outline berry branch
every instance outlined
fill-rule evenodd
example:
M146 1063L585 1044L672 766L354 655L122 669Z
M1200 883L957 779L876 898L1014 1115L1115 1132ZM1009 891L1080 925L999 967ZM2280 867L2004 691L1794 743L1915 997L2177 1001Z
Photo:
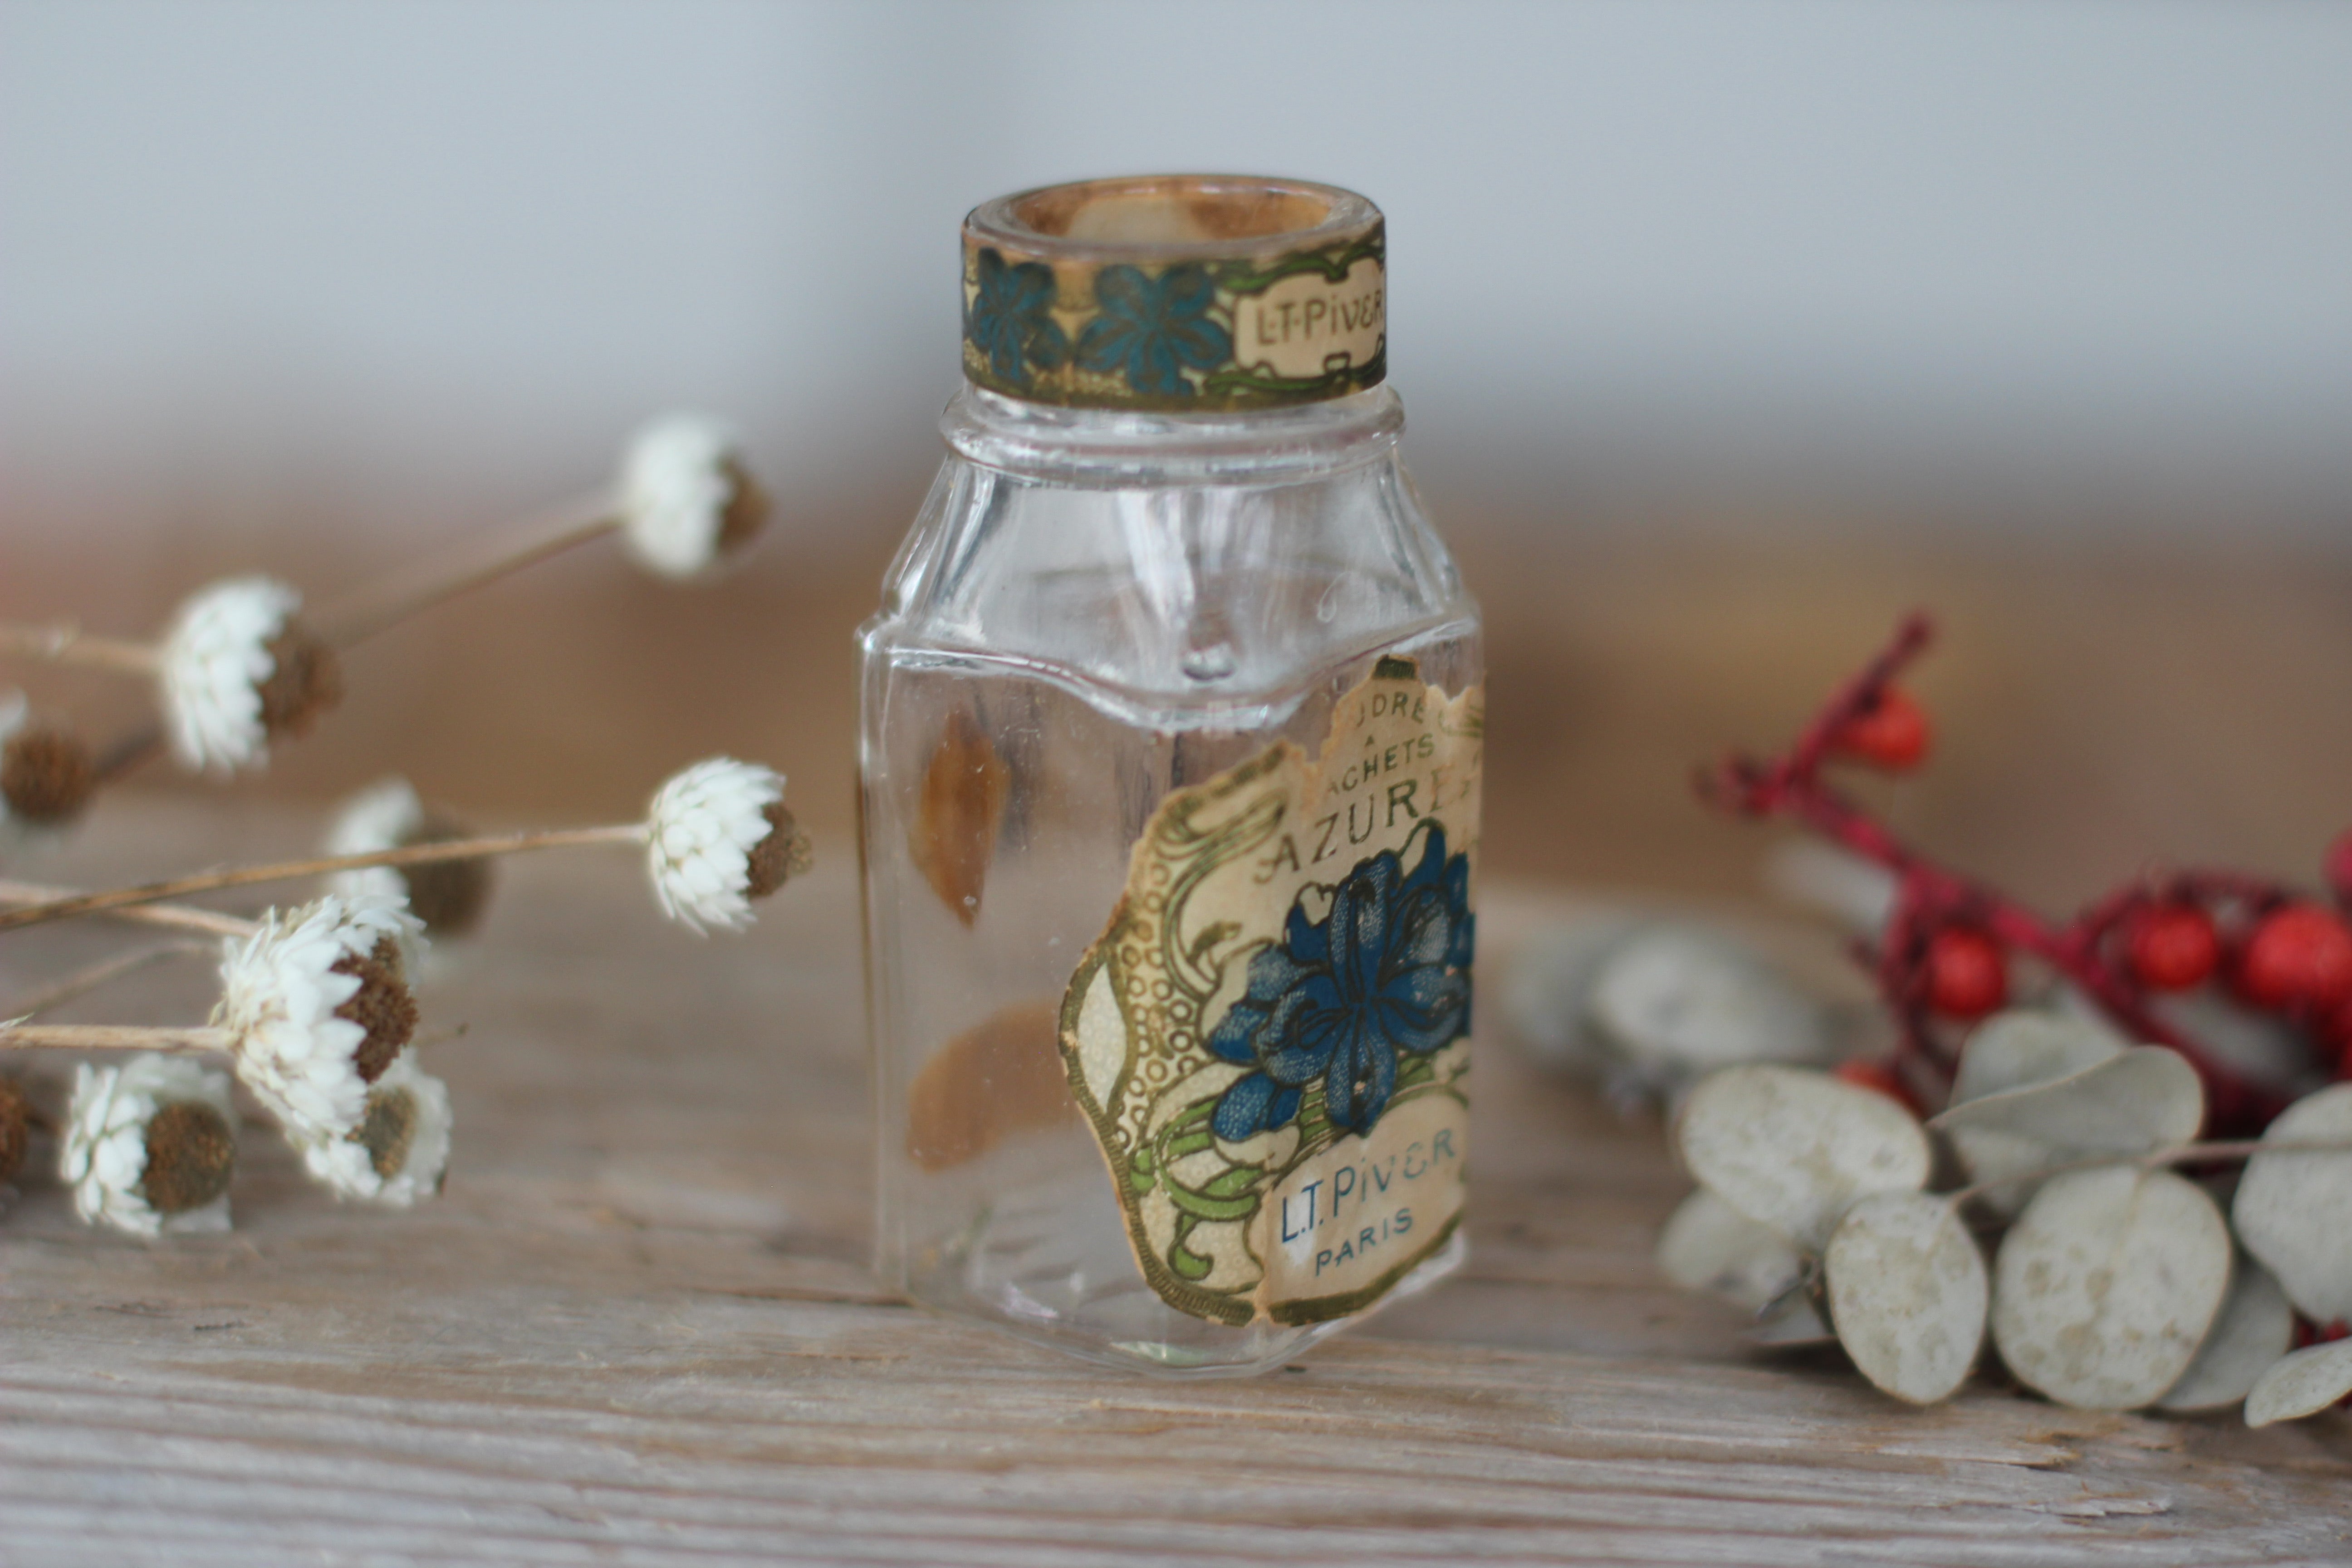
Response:
M2237 1003L2271 1015L2298 1031L2319 1061L2323 1052L2352 1071L2352 929L2339 908L2267 879L2229 871L2153 872L2120 887L2062 924L1917 850L1823 776L1829 765L1847 762L1896 773L1914 770L1928 753L1932 731L1925 710L1895 682L1933 640L1933 623L1916 612L1905 619L1887 646L1831 696L1785 752L1766 761L1734 753L1696 779L1702 797L1739 816L1790 819L1894 874L1895 904L1878 942L1856 944L1901 1032L1890 1079L1914 1099L1939 1099L1949 1088L1959 1043L1954 1033L2007 1004L2013 961L2031 957L2068 982L2130 1037L2178 1050L2204 1079L2215 1128L2259 1129L2293 1097L2284 1087L2252 1080L2156 1007L2155 997L2221 982ZM2352 833L2332 847L2326 872L2338 905L2352 905Z

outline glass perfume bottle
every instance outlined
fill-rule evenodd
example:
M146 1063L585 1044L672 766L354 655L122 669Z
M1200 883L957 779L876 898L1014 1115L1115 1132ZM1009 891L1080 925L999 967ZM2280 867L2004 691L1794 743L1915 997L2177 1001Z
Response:
M1105 1362L1192 1373L1258 1371L1460 1265L1483 701L1480 619L1398 458L1402 410L1385 376L1384 232L1379 209L1354 193L1296 181L1171 175L1055 186L985 203L964 224L964 386L942 418L949 454L864 630L862 775L870 1009L878 1111L877 1269L916 1300Z

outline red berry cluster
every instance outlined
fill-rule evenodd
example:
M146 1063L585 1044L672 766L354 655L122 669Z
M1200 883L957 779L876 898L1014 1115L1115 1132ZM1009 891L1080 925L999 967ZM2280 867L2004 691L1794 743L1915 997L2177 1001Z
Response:
M1903 1032L1903 1047L1892 1062L1854 1067L1845 1077L1914 1101L1942 1098L1965 1026L2007 1005L2021 969L2062 976L2133 1037L2179 1049L2206 1079L2215 1132L2257 1129L2281 1108L2275 1087L2250 1083L2151 1005L2157 997L2219 984L2240 1005L2290 1024L2337 1075L2352 1079L2352 830L2331 846L2325 861L2325 898L2231 872L2187 872L2140 879L2060 925L1916 852L1823 777L1829 764L1845 761L1896 774L1916 769L1928 754L1934 731L1927 712L1894 678L1927 647L1932 630L1925 616L1912 616L1881 654L1834 694L1784 754L1763 762L1737 755L1700 777L1702 794L1740 815L1790 816L1896 874L1896 907L1880 941L1860 949Z

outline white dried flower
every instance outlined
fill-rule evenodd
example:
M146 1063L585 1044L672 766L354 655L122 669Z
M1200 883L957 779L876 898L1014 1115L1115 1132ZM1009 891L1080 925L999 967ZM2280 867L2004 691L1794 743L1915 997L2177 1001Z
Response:
M234 1116L228 1075L183 1058L148 1053L118 1067L79 1066L61 1154L60 1176L71 1187L76 1212L85 1220L150 1238L161 1234L224 1230L229 1226L227 1187L234 1163Z
M370 1086L385 1074L415 1032L416 1010L400 968L399 946L417 930L415 919L391 903L371 899L349 902L329 895L289 911L269 910L254 934L225 942L221 996L213 1023L232 1032L236 1072L275 1115L313 1173L362 1197L375 1195L373 1180L348 1187L339 1178L345 1169L331 1157L334 1146L351 1140L367 1116Z
M403 905L422 922L425 933L436 940L464 934L478 924L488 898L491 879L490 861L481 857L400 867L373 867L334 873L330 889L347 900L377 898ZM465 825L425 805L406 779L392 775L350 797L331 824L321 849L330 856L365 854L470 837ZM422 955L412 950L407 954L413 970Z
M784 776L764 766L721 757L703 761L673 776L654 797L647 824L649 868L656 893L667 914L699 931L709 926L738 930L752 920L750 900L772 893L788 877L807 869L807 847L782 802Z
M395 848L414 841L425 824L425 806L406 779L392 775L348 797L332 819L320 848L329 857L364 854ZM373 867L333 873L329 889L346 900L375 900L405 905L408 896L407 883L396 868Z
M305 1147L305 1163L312 1173L341 1194L368 1199L391 1206L406 1207L438 1192L449 1156L453 1119L446 1085L416 1067L414 1049L403 1051L367 1089L359 1124L339 1139Z
M625 540L634 554L652 571L676 579L698 575L749 543L765 520L769 501L740 462L738 439L727 426L700 416L679 414L658 419L637 431L627 448L619 482Z
M341 696L339 668L332 649L295 618L301 604L297 591L271 578L254 576L216 582L190 596L179 608L159 650L162 702L175 754L185 767L223 772L267 763L268 738L282 733L300 734Z

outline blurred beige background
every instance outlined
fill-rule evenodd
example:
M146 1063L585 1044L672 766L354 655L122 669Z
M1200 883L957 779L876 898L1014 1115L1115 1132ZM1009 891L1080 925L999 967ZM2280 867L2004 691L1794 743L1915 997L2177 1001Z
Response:
M2051 901L2077 899L2151 858L2232 859L2305 875L2352 795L2352 7L2276 4L1218 4L358 3L42 4L0 4L0 615L141 633L206 575L264 565L319 594L600 478L632 424L674 405L733 417L781 506L758 558L717 587L673 589L595 550L418 622L353 657L348 704L252 790L318 797L402 767L429 794L497 820L625 813L677 762L721 748L775 761L821 833L849 831L854 627L937 459L933 422L955 374L954 225L981 196L1053 179L1139 168L1227 167L1296 173L1364 188L1391 216L1395 378L1413 416L1408 450L1493 617L1492 844L1497 868L1591 881L1731 891L1751 886L1759 832L1706 819L1688 800L1688 768L1728 741L1770 743L1913 603L1942 611L1948 639L1921 681L1945 732L1937 764L1885 804L1927 841ZM135 695L86 677L5 671L101 731L136 717Z

